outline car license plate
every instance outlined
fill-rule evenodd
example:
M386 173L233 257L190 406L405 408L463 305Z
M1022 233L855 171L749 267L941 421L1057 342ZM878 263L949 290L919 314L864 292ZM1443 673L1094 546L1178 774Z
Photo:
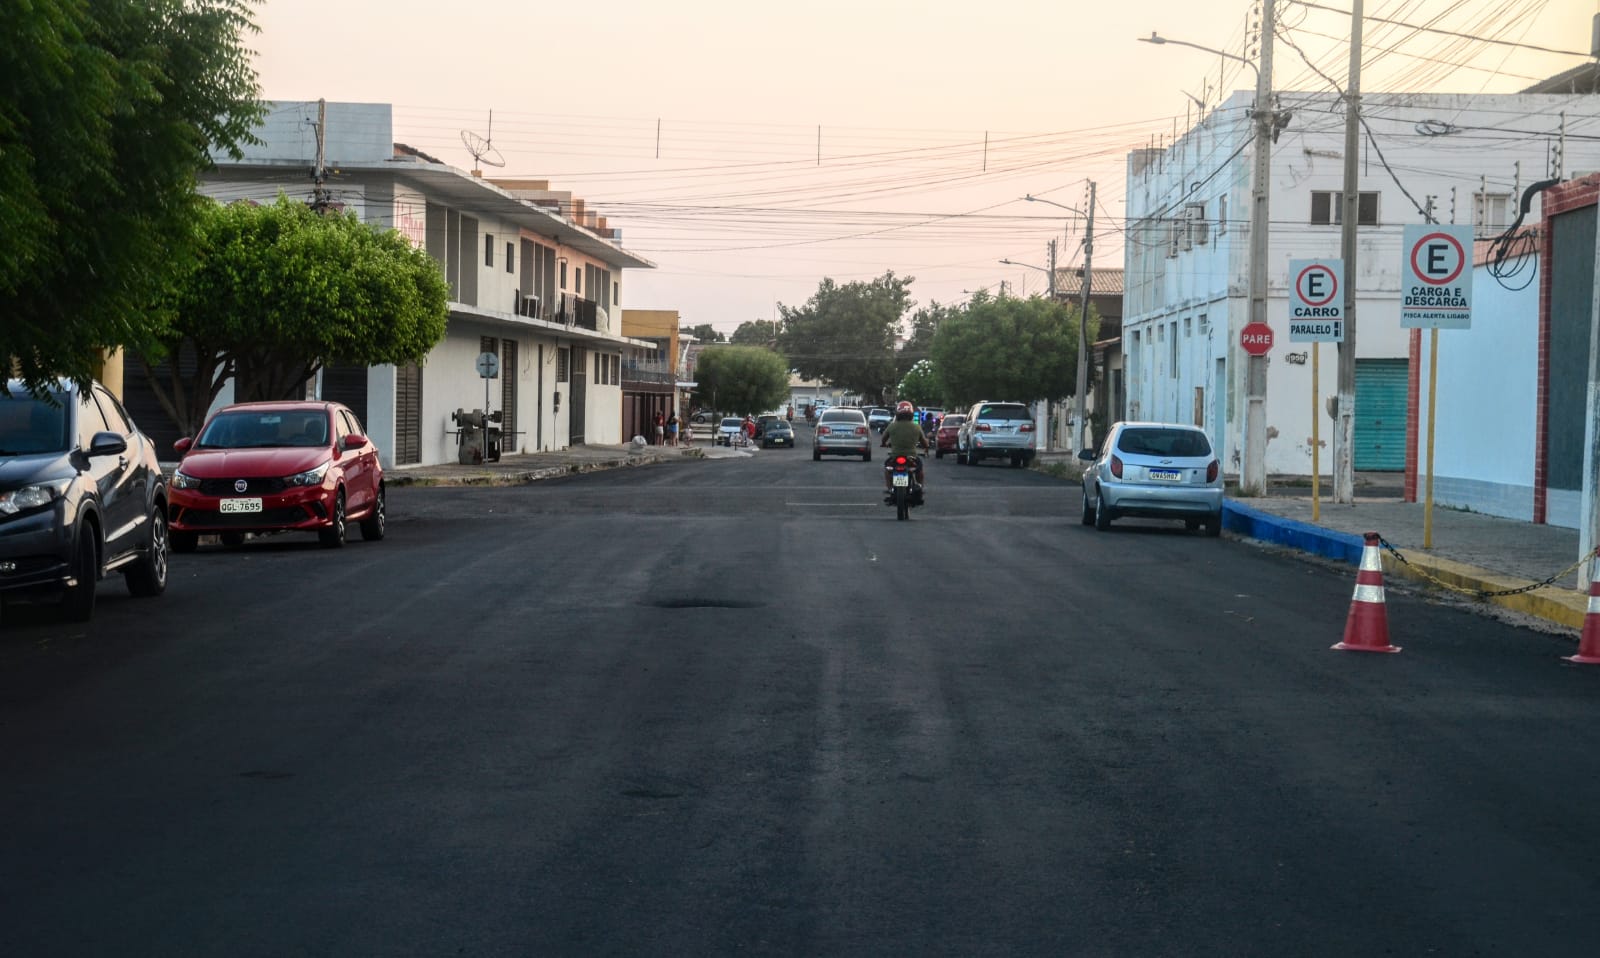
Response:
M223 514L234 514L259 513L263 511L262 498L232 498L219 500L219 512Z
M909 477L908 473L898 472L893 475L892 481L894 486L899 487L905 487L909 486Z
M1183 473L1179 470L1163 469L1151 469L1148 474L1152 480L1169 481L1181 481Z
M776 438L772 440L774 445L783 445L786 440L782 438Z

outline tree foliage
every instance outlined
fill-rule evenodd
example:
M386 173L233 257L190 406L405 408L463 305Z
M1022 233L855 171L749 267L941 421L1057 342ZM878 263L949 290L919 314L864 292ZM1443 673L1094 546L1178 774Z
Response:
M911 336L898 353L898 366L902 376L920 362L931 358L933 341L936 331L943 321L951 316L959 314L961 307L956 305L943 305L935 301L914 311L911 320Z
M927 406L944 407L944 387L938 376L931 360L923 359L912 366L900 380L896 393L898 399L909 401L920 407Z
M778 323L770 320L754 320L742 323L727 340L732 344L758 346L776 351L778 338Z
M197 358L199 368L191 379L179 379L175 362L171 378L157 382L147 358L144 368L168 413L187 434L196 427L227 378L235 378L239 401L296 397L308 379L327 363L398 364L421 360L444 336L448 315L448 288L435 262L396 231L363 224L352 214L319 214L282 196L271 206L210 204L203 212L197 240L199 254L191 268L175 281L160 304L165 320L157 336L156 354L178 355L187 346Z
M1074 393L1077 352L1077 309L1037 296L1026 299L1007 297L992 298L979 292L961 313L941 323L933 343L933 361L947 398L959 405L985 400L1058 400ZM1087 340L1092 342L1098 325L1091 311Z
M147 345L148 305L168 279L170 268L189 254L199 202L194 189L197 172L209 166L212 150L238 157L263 109L242 35L255 32L249 0L28 0L0 5L0 170L0 357L14 357L29 388L37 389L57 374L85 380L93 375L102 348Z
M802 307L779 306L781 319L779 348L802 377L822 380L870 400L883 401L898 379L894 347L896 334L910 302L911 277L899 278L890 271L870 282L854 282L841 286L830 279L822 280L816 293Z
M697 383L696 394L704 404L714 409L742 413L757 413L778 407L789 396L789 376L787 362L775 352L757 347L728 345L701 350L696 362L695 373Z
M681 328L679 332L689 334L702 344L727 342L727 338L724 334L714 328L710 323L697 325L691 328Z

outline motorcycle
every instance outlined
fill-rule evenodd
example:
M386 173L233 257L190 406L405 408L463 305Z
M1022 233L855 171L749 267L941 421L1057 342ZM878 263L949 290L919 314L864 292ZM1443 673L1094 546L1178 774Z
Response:
M890 477L889 493L886 497L886 504L895 506L897 520L908 520L910 509L923 503L923 489L917 478L919 459L914 456L891 456L886 459L885 468Z

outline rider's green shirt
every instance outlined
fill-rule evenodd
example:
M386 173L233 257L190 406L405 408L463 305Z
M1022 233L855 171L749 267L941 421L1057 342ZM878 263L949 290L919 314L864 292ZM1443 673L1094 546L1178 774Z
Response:
M896 419L885 428L884 440L889 445L892 455L916 456L923 432L914 421Z

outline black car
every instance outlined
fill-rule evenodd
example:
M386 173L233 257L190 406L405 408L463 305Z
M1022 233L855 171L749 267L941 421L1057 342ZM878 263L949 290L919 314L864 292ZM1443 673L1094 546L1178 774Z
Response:
M793 448L795 440L795 434L791 425L785 420L779 419L768 424L760 433L760 443L762 448L784 447Z
M59 381L37 397L13 379L0 394L0 603L60 596L66 616L82 622L92 617L98 580L113 572L122 571L131 594L142 597L157 596L166 588L168 569L167 495L164 478L151 440L136 428L119 402L102 385Z

